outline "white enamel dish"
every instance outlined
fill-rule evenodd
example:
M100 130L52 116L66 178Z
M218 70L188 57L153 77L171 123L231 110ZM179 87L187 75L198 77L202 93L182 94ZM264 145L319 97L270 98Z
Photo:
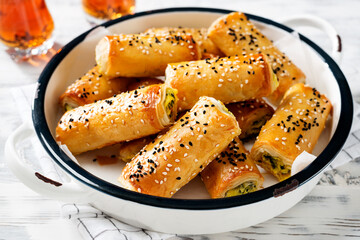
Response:
M101 35L92 33L90 37L86 37L91 30L79 36L64 47L48 64L39 78L37 93L33 105L33 122L37 135L48 154L69 176L69 181L59 183L40 175L20 161L14 144L34 130L25 125L18 129L9 139L6 146L6 154L10 168L24 184L40 193L63 201L87 203L124 222L143 228L162 232L182 234L210 234L245 228L275 217L293 206L309 193L319 180L320 174L335 157L343 145L349 133L352 121L352 98L346 79L333 59L315 44L305 37L292 34L293 30L285 26L267 19L248 14L249 18L272 40L279 41L279 47L307 74L309 84L328 96L333 104L333 115L324 138L316 149L317 158L305 169L284 181L247 195L221 199L208 199L201 181L194 181L172 199L150 196L123 189L116 180L121 171L122 163L98 168L89 156L94 153L85 154L75 160L60 148L54 139L56 125L59 118L58 97L71 83L95 64L94 48ZM150 11L137 14L108 22L102 25L111 33L137 33L151 27L207 27L217 18L230 12L226 10L199 8L178 8ZM289 47L281 48L284 39L296 44ZM310 67L316 65L316 69Z

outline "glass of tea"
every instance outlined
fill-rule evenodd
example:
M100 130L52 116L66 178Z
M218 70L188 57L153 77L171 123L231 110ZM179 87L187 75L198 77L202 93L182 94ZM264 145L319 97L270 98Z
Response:
M8 47L8 52L13 58L20 59L28 58L35 55L45 54L53 45L52 33L54 28L53 20L46 6L45 0L0 0L0 41Z
M135 0L82 0L82 5L84 10L87 15L87 18L89 22L97 24L101 23L107 20L115 19L129 14L133 14L135 9Z

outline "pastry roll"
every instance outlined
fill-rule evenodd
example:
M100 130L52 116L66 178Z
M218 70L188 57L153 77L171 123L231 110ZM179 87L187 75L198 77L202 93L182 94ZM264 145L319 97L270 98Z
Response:
M212 198L220 198L241 195L258 190L262 185L264 180L256 165L249 155L249 154L238 137L236 137L221 154L206 167L200 174L203 181L209 193Z
M202 58L203 59L210 57L213 57L224 56L224 55L214 43L209 39L207 35L208 29L206 28L184 28L180 27L176 28L171 28L166 27L162 28L153 28L149 29L144 33L157 34L161 34L182 35L184 34L192 36L199 47L201 52Z
M164 75L167 64L172 62L187 61L200 59L201 55L200 51L192 36L186 35L157 35L131 34L127 35L123 34L122 35L106 36L96 45L96 61L99 67L100 72L110 77L139 77L160 76Z
M142 88L148 86L156 84L160 84L164 83L164 81L160 79L156 78L135 78L135 79L131 81L131 83L127 86L127 90L131 91L134 90Z
M63 108L66 111L86 104L93 103L98 100L108 98L116 94L126 91L130 78L115 78L111 79L103 74L99 73L97 65L91 69L84 75L67 88L67 89L60 97L60 103Z
M251 54L262 53L267 55L273 69L279 80L279 86L272 95L268 97L271 102L275 104L279 103L284 93L294 84L300 82L305 82L305 75L286 55L273 45L272 41L262 34L246 16L245 14L238 12L233 12L218 19L209 27L208 36L220 49L223 53L229 56L239 54Z
M178 96L179 100L178 104L179 110L183 110L190 109L197 101L202 96L208 96L213 97L225 103L236 102L270 95L276 88L278 84L276 76L273 72L267 59L261 54L250 56L245 57L241 56L234 56L223 58L209 59L196 61L175 63L169 64L166 70L166 84L178 90Z
M120 146L119 155L119 159L120 159L125 162L130 162L133 157L145 146L153 140L153 138L151 137L146 137L138 139L137 139L124 143Z
M105 146L124 141L131 140L155 134L174 122L176 115L176 90L162 85L153 85L148 87L120 94L108 99L98 101L95 103L82 106L66 112L60 120L56 130L56 140L61 144L65 144L73 154L78 154L83 152L100 148Z
M123 187L135 191L151 195L166 197L170 197L197 175L201 171L220 153L225 149L235 136L239 135L241 131L235 118L226 108L221 102L210 97L202 97L189 112L188 112L170 128L170 130L140 151L123 170L119 180Z
M301 83L293 85L285 94L284 97L272 118L263 126L260 133L251 150L251 155L258 165L271 173L281 181L287 178L291 175L291 167L293 162L298 155L304 151L311 153L319 137L325 126L325 123L332 108L330 101L325 96L320 94L317 90Z
M239 136L242 140L250 138L254 136L257 136L260 131L261 127L271 118L274 112L274 109L262 99L252 99L254 100L249 100L241 102L229 104L225 106L233 113L237 120L242 131L240 136Z

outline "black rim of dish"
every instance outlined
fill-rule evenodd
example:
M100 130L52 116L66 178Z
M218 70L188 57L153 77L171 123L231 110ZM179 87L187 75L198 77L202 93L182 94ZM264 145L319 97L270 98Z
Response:
M270 187L246 195L229 198L193 200L165 198L146 195L124 189L101 179L93 175L74 162L61 150L56 142L53 138L46 121L44 109L44 102L46 89L50 78L57 67L64 57L76 46L83 41L86 36L92 29L82 34L63 47L61 51L55 55L47 65L41 74L38 81L39 85L33 107L33 121L36 132L44 148L56 163L62 167L65 171L81 182L94 189L115 197L147 205L173 209L210 210L241 206L280 196L285 193L299 187L320 173L335 157L340 150L348 136L352 122L353 108L352 96L347 82L345 77L333 59L314 43L302 35L300 35L300 39L308 45L321 56L328 65L336 80L339 86L341 98L341 109L339 123L332 138L327 146L319 156L305 169L288 179ZM102 26L107 27L117 23L138 17L155 14L174 12L205 12L227 14L233 11L228 10L209 8L187 8L169 8L142 12L127 16L104 23ZM250 19L274 26L290 33L294 31L292 29L271 20L250 14L246 14Z

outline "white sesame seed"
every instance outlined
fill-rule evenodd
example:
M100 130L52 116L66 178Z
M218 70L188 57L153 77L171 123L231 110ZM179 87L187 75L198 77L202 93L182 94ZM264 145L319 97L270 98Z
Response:
M176 162L180 162L180 160L178 159L173 160Z

